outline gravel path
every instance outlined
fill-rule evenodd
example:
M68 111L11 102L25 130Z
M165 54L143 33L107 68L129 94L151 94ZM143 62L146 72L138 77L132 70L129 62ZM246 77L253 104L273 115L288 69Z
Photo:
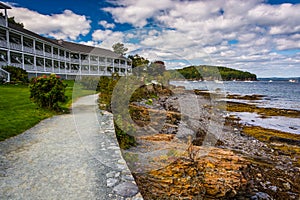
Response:
M115 135L112 120L112 116L108 113L101 113L97 108L96 101L97 95L90 95L92 96L83 97L73 104L72 114L60 115L45 120L22 134L4 141L0 143L0 199L102 199L142 199L134 180L121 154Z

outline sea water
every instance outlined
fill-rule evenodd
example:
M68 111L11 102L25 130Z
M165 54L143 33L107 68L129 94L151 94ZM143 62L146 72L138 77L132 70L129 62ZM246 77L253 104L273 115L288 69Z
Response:
M275 81L271 82L265 81L255 81L251 82L233 81L216 82L208 81L171 81L170 83L177 86L183 86L187 89L214 90L219 87L224 93L228 94L247 95L251 95L255 94L259 95L263 95L262 100L256 100L252 101L246 100L239 100L227 99L230 101L234 101L246 103L252 103L259 107L278 108L283 109L300 110L300 83L296 82L282 81ZM300 134L300 118L291 118L278 116L274 117L266 118L262 118L255 113L249 113L241 112L243 113L234 112L236 113L231 113L241 118L241 122L247 125L260 126L266 128L278 130L291 133ZM214 85L213 87L210 85Z

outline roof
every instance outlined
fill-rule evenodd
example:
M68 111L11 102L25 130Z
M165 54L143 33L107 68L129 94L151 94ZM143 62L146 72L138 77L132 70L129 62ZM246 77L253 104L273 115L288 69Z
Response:
M42 36L38 34L23 28L23 27L20 26L12 23L9 23L8 26L10 28L23 33L28 35L39 39L52 44L59 46L62 46L60 45L59 44L54 42L50 39Z
M124 58L125 60L125 57L121 56L118 54L110 50L97 47L89 46L81 44L70 42L67 41L50 39L51 40L55 42L61 46L74 52L78 52L90 54L99 55L103 55L103 57L118 58Z
M0 3L0 9L11 9L11 7L1 2Z
M121 59L127 59L123 56L120 56L120 55L110 50L97 47L89 46L81 44L70 42L65 41L61 40L52 39L44 37L38 34L23 28L23 27L20 26L15 24L9 23L9 28L23 33L54 45L67 49L73 52L87 53L88 54L100 55L104 57L116 58Z

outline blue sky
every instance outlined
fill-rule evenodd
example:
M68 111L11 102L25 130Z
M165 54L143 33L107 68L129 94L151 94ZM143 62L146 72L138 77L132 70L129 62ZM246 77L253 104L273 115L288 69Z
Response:
M207 64L225 66L248 71L255 73L260 77L289 77L300 76L300 1L292 0L288 1L240 0L217 0L195 1L173 0L109 0L105 1L93 0L74 0L70 1L52 0L15 0L7 2L13 7L9 12L9 16L15 16L16 20L23 22L26 28L45 36L72 41L105 48L110 48L115 42L123 42L129 49L129 54L137 53L151 60L164 60L168 68L181 68L188 65Z

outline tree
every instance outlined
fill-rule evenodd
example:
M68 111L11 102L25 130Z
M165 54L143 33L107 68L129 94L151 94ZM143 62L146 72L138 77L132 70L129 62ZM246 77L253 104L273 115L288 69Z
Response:
M129 49L125 47L123 43L119 43L119 42L115 44L114 43L112 47L114 52L123 56L127 53L124 53Z
M137 54L135 55L129 55L128 58L132 60L132 68L143 66L143 67L145 66L149 66L147 65L151 62L150 61L142 57Z
M24 24L19 22L17 22L15 21L15 17L9 17L8 20L9 25L10 24L14 24L19 26L23 28L24 28ZM3 13L0 13L0 17L4 18L4 17Z

